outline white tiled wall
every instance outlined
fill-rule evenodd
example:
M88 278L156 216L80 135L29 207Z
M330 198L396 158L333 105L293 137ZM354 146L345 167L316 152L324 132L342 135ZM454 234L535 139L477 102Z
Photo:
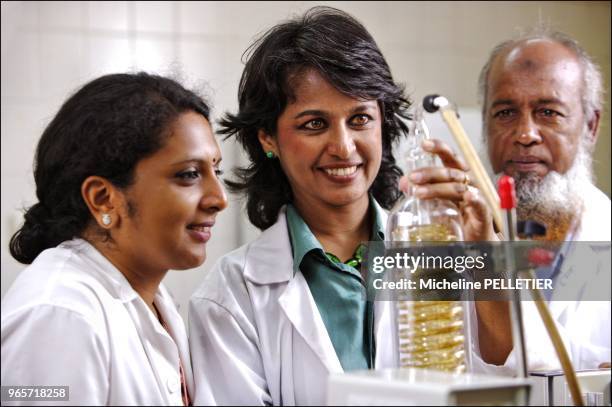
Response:
M385 54L396 79L404 83L416 100L431 92L443 93L461 106L466 127L474 140L479 140L479 120L476 96L476 78L489 49L495 44L540 21L577 37L602 66L608 90L610 81L610 2L258 2L2 2L1 150L2 158L1 223L2 295L22 267L8 255L8 240L21 220L19 209L35 202L32 168L33 153L41 132L68 94L87 81L102 74L134 69L179 74L187 85L201 88L213 104L215 117L228 110L235 111L237 87L242 69L241 55L255 36L279 21L319 4L328 4L350 12L367 26ZM183 307L185 317L187 299L216 258L256 235L256 231L246 222L238 202L232 201L229 208L221 215L208 251L208 263L196 270L169 273L166 281ZM597 152L599 185L610 194L610 136L609 116L606 111ZM222 145L226 171L241 160L241 153L231 141ZM432 130L443 134L444 128L437 118L432 118Z

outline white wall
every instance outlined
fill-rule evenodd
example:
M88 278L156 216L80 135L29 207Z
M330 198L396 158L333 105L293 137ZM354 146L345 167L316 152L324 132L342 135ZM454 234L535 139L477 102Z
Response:
M419 100L426 94L436 92L444 94L459 105L465 125L474 140L479 140L479 119L476 96L476 78L489 50L496 43L540 21L573 35L602 63L608 91L610 79L610 2L230 2L2 2L1 101L1 224L2 296L23 267L8 255L8 240L21 222L20 209L35 203L32 169L33 155L38 138L67 95L90 79L106 73L129 70L144 70L165 73L180 71L188 86L203 86L215 109L213 116L217 118L226 110L235 111L237 87L242 68L241 55L256 35L277 22L317 4L332 5L351 13L366 25L383 51L397 80L406 83L409 93ZM199 269L169 273L165 281L182 305L184 317L188 298L216 258L256 235L242 213L239 202L232 201L229 208L219 216L208 251L208 261ZM609 117L606 113L597 154L600 187L610 194L610 162ZM241 160L241 153L231 141L222 145L226 171ZM432 129L438 136L447 137L438 118L431 117Z

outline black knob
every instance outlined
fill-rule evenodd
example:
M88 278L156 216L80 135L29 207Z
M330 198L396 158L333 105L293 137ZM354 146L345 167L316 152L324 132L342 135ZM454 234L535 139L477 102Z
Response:
M439 97L439 95L435 94L431 94L433 95L428 95L424 97L423 102L423 107L427 112L432 113L436 112L439 108L434 102L435 99Z

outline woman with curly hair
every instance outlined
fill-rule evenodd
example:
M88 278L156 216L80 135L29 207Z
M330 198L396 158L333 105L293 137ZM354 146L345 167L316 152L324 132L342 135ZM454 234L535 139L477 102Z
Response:
M359 22L342 11L317 6L298 18L275 26L251 46L239 89L239 112L225 116L222 133L239 141L250 158L250 166L236 170L237 179L227 183L234 192L244 194L249 220L263 232L256 240L221 258L190 301L190 341L198 404L324 404L328 373L393 365L389 354L392 338L381 334L383 303L366 302L366 278L362 263L363 241L384 240L385 212L400 197L397 184L401 174L391 151L401 132L398 114L405 117L409 102L393 79L388 66L373 38Z

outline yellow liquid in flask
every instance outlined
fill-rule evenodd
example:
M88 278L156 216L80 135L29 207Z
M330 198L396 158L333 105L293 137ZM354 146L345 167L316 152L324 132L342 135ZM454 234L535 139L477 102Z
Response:
M420 301L397 301L397 310L400 360L400 367L424 368L459 373L465 372L466 368L465 361L463 309L460 301ZM439 224L407 227L399 227L392 231L392 240L416 242L433 242L456 241L457 237L447 225Z

